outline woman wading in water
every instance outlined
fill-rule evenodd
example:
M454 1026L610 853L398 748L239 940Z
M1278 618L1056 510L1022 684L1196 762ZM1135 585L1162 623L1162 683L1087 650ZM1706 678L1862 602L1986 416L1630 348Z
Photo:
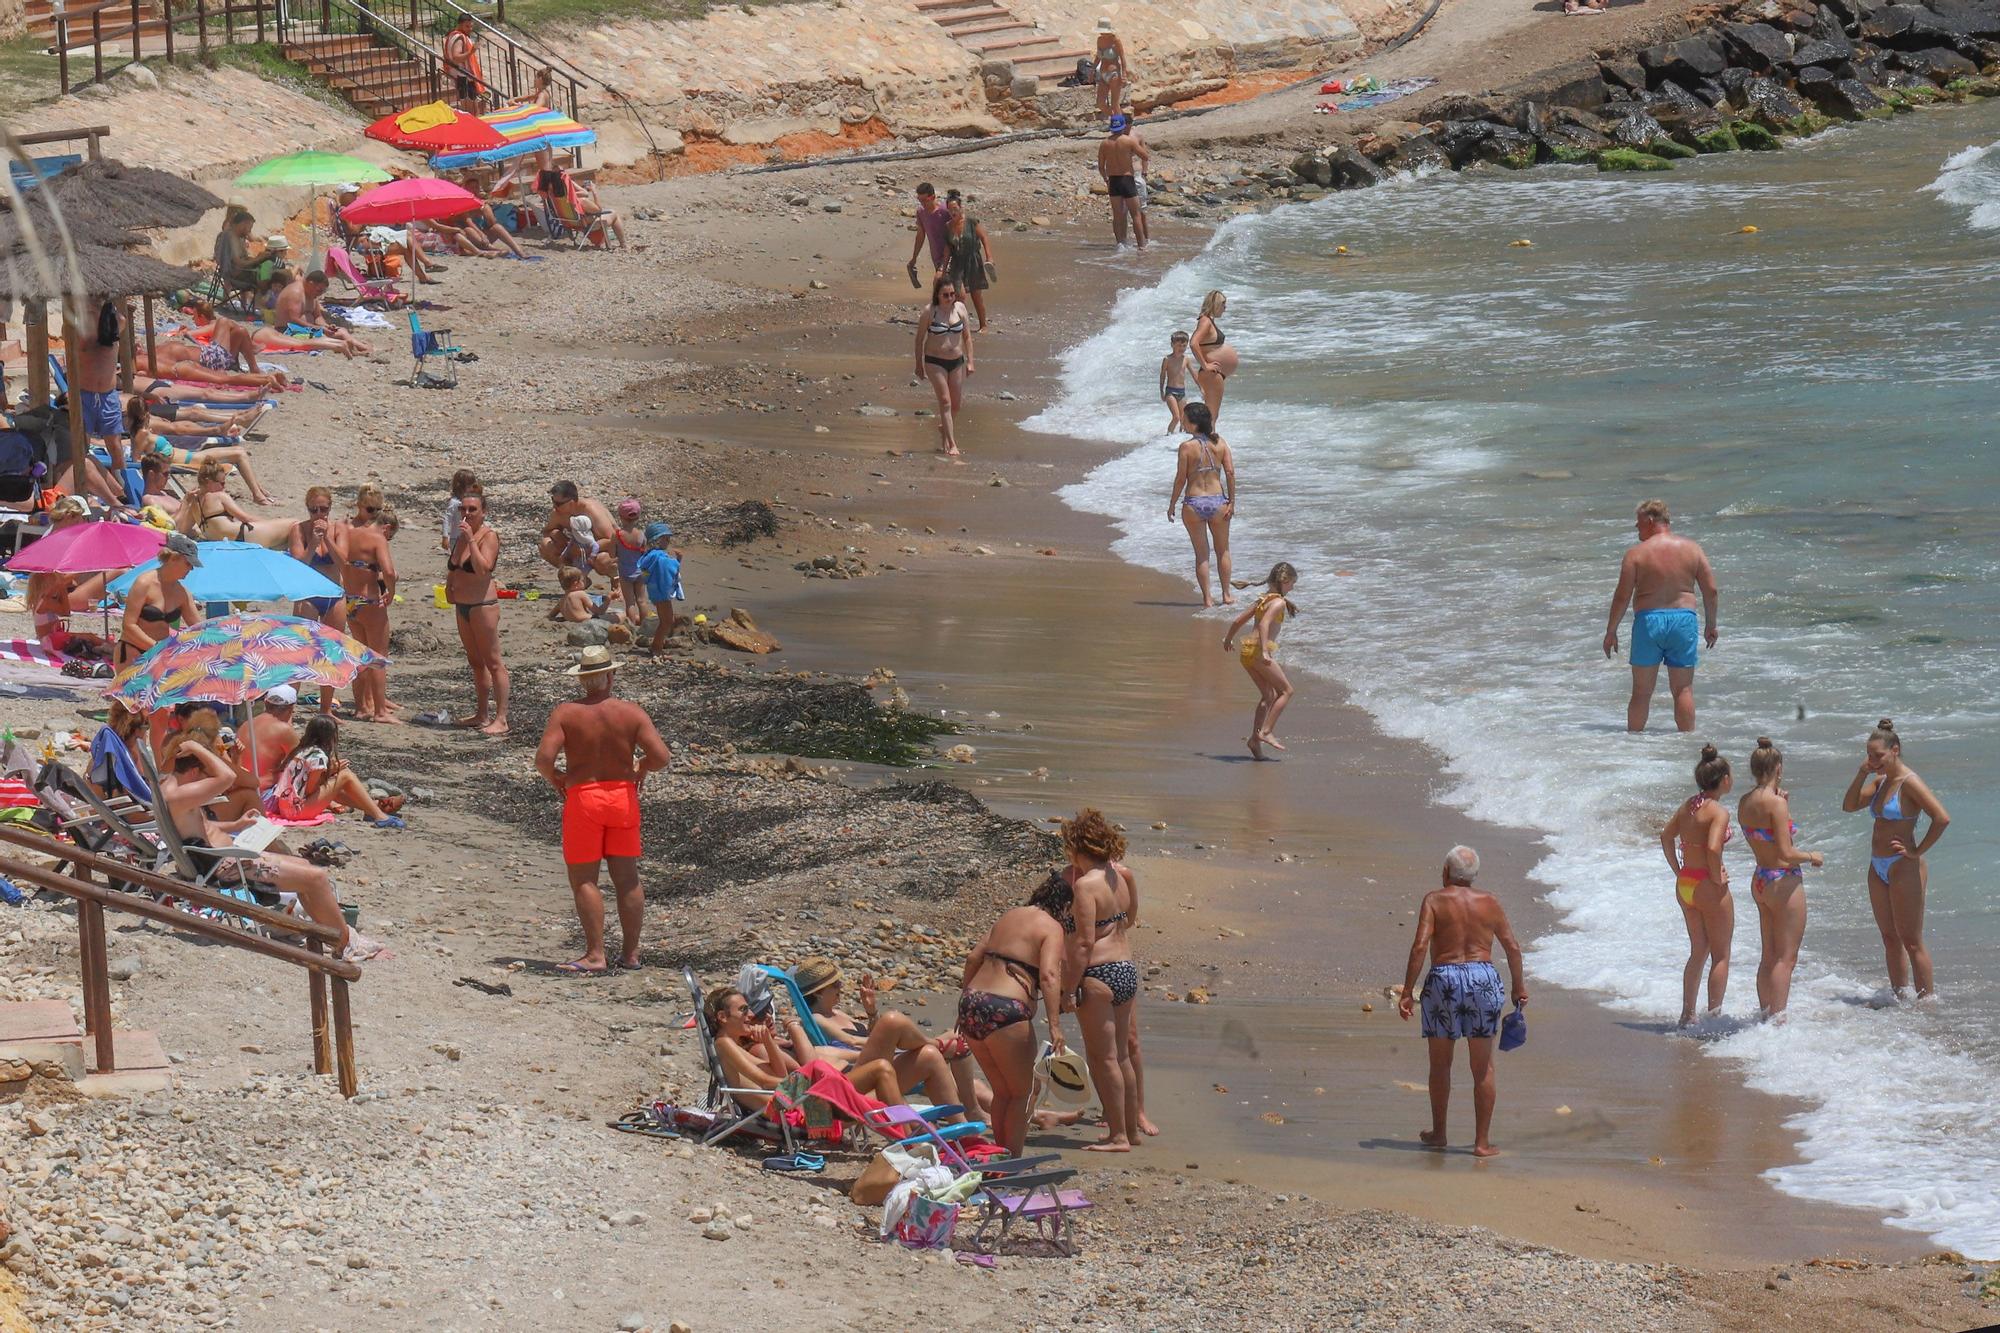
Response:
M1211 417L1219 421L1226 379L1236 372L1239 361L1237 349L1227 344L1224 332L1217 321L1226 310L1227 298L1221 290L1211 290L1204 299L1193 334L1191 350L1197 364L1196 381Z
M963 382L974 372L973 340L965 305L958 299L958 285L947 271L935 277L931 302L919 324L916 339L916 371L919 378L928 380L937 401L941 452L957 460L961 457L955 436L955 420L962 407Z
M1807 865L1823 867L1824 855L1796 848L1797 827L1790 818L1788 793L1781 787L1784 757L1768 737L1760 737L1749 763L1756 787L1739 802L1738 819L1757 863L1751 890L1759 915L1762 952L1757 977L1758 1005L1768 1019L1781 1016L1786 1009L1807 916L1802 870Z
M1286 749L1271 733L1294 692L1284 671L1275 661L1278 633L1286 617L1299 614L1287 595L1297 582L1296 569L1287 561L1274 565L1256 602L1229 625L1222 646L1229 652L1238 633L1251 626L1238 653L1239 661L1258 689L1259 697L1247 746L1254 759L1264 760L1263 745L1282 751ZM1240 588L1252 586L1245 582L1233 585Z
M497 532L484 523L485 505L483 489L474 482L461 494L460 530L447 557L446 590L475 684L475 713L456 719L456 726L475 728L487 736L507 735L509 680L499 641L499 606L493 578L498 559L499 539Z
M1234 511L1236 481L1230 447L1216 434L1210 411L1203 403L1190 403L1183 410L1191 435L1178 448L1177 467L1167 513L1170 521L1178 515L1187 530L1194 551L1196 574L1204 609L1215 604L1210 589L1210 545L1217 561L1222 604L1232 604L1229 530Z
M1867 740L1865 758L1842 800L1845 812L1867 809L1874 818L1867 885L1874 917L1882 938L1890 986L1899 996L1913 984L1919 999L1933 993L1932 963L1922 936L1928 873L1923 858L1949 827L1949 814L1928 787L1902 760L1901 741L1890 718L1882 718ZM1927 814L1931 822L1922 841L1914 841L1917 819Z
M1704 746L1694 772L1698 793L1678 808L1659 836L1663 852L1675 876L1675 890L1689 939L1689 955L1683 978L1683 1005L1678 1026L1693 1025L1704 962L1708 964L1708 1015L1719 1015L1728 979L1731 941L1734 929L1734 906L1721 853L1733 835L1727 810L1720 802L1734 784L1730 766L1713 745Z
M1062 875L1071 886L1077 950L1083 962L1078 997L1078 1015L1093 1084L1104 1109L1106 1136L1085 1150L1116 1152L1130 1151L1139 1133L1138 1081L1132 1063L1132 1030L1140 975L1131 957L1129 932L1136 924L1138 912L1136 883L1117 863L1127 847L1125 841L1096 809L1087 808L1062 826L1063 843L1071 861Z

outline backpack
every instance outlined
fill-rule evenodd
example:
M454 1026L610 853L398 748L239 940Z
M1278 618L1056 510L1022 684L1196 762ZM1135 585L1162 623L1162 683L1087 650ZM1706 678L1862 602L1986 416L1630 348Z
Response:
M97 322L97 339L99 346L110 347L118 345L120 338L120 321L118 312L113 302L107 300L101 305Z
M1074 78L1077 86L1090 86L1096 84L1096 67L1094 62L1087 58L1079 58L1076 62Z

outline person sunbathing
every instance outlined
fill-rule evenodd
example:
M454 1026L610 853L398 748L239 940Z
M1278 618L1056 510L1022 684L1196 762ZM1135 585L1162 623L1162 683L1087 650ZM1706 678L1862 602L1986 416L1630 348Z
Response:
M265 391L283 388L288 382L288 375L282 369L256 367L249 371L239 370L236 355L226 344L218 345L213 341L198 341L182 332L156 337L150 353L142 339L136 353L138 371L161 379L194 381L201 384L246 386Z
M170 755L176 746L199 742L224 760L234 770L235 782L225 793L209 802L207 809L209 817L219 823L245 821L262 811L262 801L255 775L245 766L235 730L222 724L218 714L212 707L200 706L188 712L168 739L166 747Z
M94 609L105 594L106 575L99 573L82 577L53 571L31 573L24 596L33 616L35 636L49 650L84 657L103 657L109 654L109 642L99 635L71 632L67 623L70 614ZM65 496L50 507L49 533L58 532L87 520L89 513L88 504L79 496Z
M310 333L298 334L261 324L251 328L219 315L211 308L199 305L188 307L197 322L189 335L197 342L207 341L242 359L254 371L260 370L256 352L338 351L350 359L359 351L368 350L359 344L333 337Z
M198 449L178 447L166 436L151 430L145 401L135 396L127 398L123 416L126 435L133 441L133 454L141 458L156 454L171 462L188 468L211 460L233 466L242 476L256 504L269 505L276 502L258 482L250 466L248 449L242 446L208 446Z
M201 401L187 402L168 396L165 389L178 386L163 386L156 383L145 390L143 395L149 429L170 437L182 435L224 435L239 438L253 428L270 407L262 398L231 399L245 404L241 410L204 406Z
M330 811L336 801L360 810L374 828L400 830L407 826L394 812L402 807L404 797L386 798L379 803L369 794L366 785L338 754L338 723L331 715L317 714L306 722L297 745L280 761L276 777L264 798L264 811L280 820L307 823Z
M206 816L207 803L227 793L237 782L235 768L197 739L176 737L169 750L159 793L176 830L188 847L224 847L247 821L218 822ZM365 961L382 953L382 945L348 928L329 875L322 869L299 857L267 850L254 859L234 859L222 862L215 877L221 883L256 885L295 896L309 918L338 932L340 957L350 961Z
M154 379L141 390L149 399L178 405L181 411L199 410L199 405L217 403L240 404L244 410L260 415L271 405L256 388L192 384L176 384L164 379ZM154 414L163 415L156 408Z
M332 322L321 303L330 285L324 271L314 270L292 279L276 294L271 319L274 330L297 340L334 344L351 360L357 353L367 355L371 350L369 346Z
M775 1089L786 1076L800 1068L800 1063L782 1048L772 1023L755 1021L740 989L724 985L709 991L703 1005L727 1082L733 1089ZM846 1081L860 1092L887 1105L904 1105L896 1070L887 1059L875 1058L856 1062L843 1071ZM734 1097L745 1110L760 1110L770 1098L757 1092L735 1092Z
M287 549L294 522L287 519L257 519L247 514L225 490L229 466L219 459L205 458L199 465L197 489L184 497L179 504L175 520L177 530L201 540L229 540L253 542L272 550Z
M955 1032L933 1042L903 1012L879 1012L873 976L862 975L857 987L866 1022L838 1009L845 981L837 964L821 956L802 961L794 970L794 979L805 997L817 1025L832 1045L811 1045L802 1023L796 1017L785 1022L794 1054L808 1052L840 1068L873 1059L889 1058L905 1093L923 1084L934 1101L950 1100L975 1111L990 1100L990 1092L977 1081L967 1042Z

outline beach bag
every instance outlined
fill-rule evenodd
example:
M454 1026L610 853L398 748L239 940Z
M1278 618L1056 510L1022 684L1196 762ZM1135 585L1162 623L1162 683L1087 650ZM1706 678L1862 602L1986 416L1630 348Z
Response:
M916 1189L914 1182L905 1182L890 1199L885 1209L885 1238L892 1239L907 1247L919 1249L940 1249L949 1247L960 1210L959 1204L934 1202Z
M901 1180L900 1173L883 1152L878 1152L863 1171L850 1190L850 1200L857 1205L870 1207L883 1203Z
M1074 77L1077 86L1090 86L1096 83L1096 67L1093 61L1088 58L1077 58Z

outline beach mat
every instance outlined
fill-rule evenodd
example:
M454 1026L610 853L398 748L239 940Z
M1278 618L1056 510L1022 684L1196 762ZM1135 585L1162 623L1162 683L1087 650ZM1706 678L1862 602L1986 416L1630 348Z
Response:
M1436 84L1436 78L1424 77L1393 81L1375 90L1337 98L1316 104L1314 110L1319 113L1334 113L1364 109L1395 101Z
M60 669L68 660L65 656L32 639L15 638L10 640L0 640L0 661L11 661L31 663L49 667L53 669Z

